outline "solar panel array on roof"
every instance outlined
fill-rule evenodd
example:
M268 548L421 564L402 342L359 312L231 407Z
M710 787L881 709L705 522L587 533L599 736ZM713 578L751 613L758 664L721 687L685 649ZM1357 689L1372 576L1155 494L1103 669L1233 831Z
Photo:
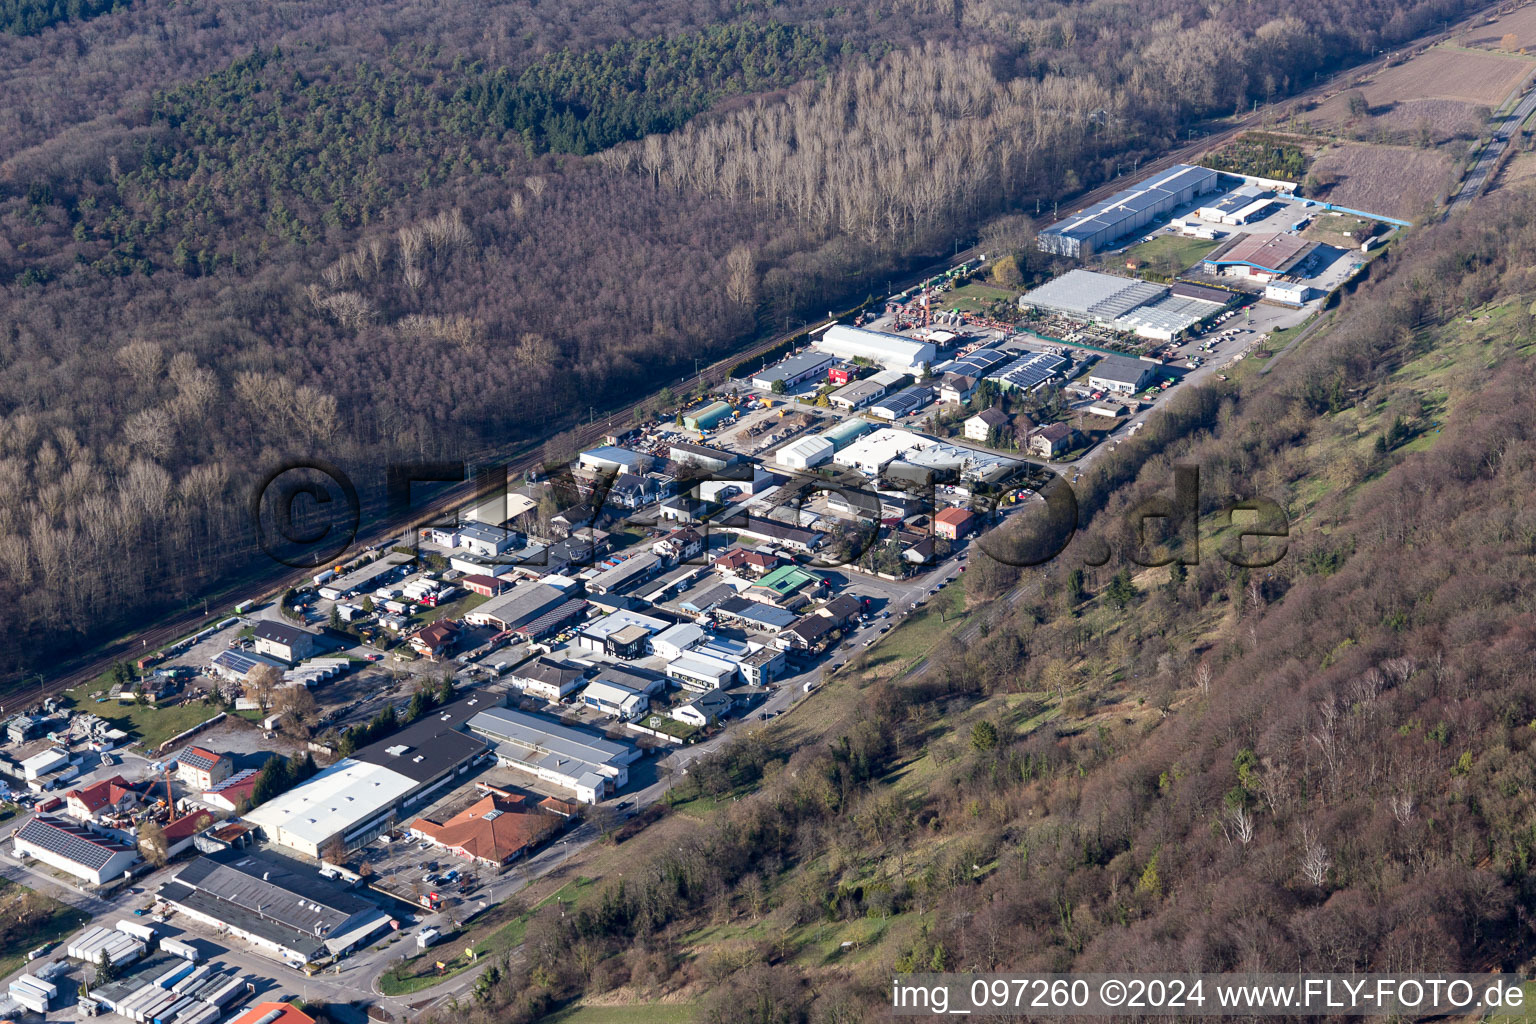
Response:
M1066 358L1048 353L1035 353L1023 357L1002 368L988 379L997 380L1003 387L1030 390L1037 388L1064 370L1070 364Z
M875 407L875 413L893 419L897 419L916 411L932 400L933 392L929 387L914 385L880 401Z
M111 837L51 816L39 815L30 820L17 834L16 838L94 870L103 868L115 854L133 851L133 847Z
M998 367L1009 361L1009 354L997 349L987 348L980 348L963 357L956 359L944 371L971 377L984 377Z
M212 660L214 666L234 675L244 675L261 666L266 665L286 670L287 666L273 659L260 655L252 654L233 649L229 649L216 654Z
M213 785L207 792L214 793L238 786L260 774L260 769L241 769L220 782Z

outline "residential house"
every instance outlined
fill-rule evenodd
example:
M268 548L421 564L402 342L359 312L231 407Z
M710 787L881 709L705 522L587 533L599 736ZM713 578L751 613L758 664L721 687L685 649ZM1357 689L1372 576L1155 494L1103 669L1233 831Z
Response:
M669 713L674 720L699 727L704 727L715 724L720 719L729 715L734 703L730 697L721 690L712 690L701 694L687 703L671 709Z
M609 504L619 508L631 510L640 508L658 499L660 495L656 482L651 476L622 473L613 482L605 498Z
M603 680L595 680L582 691L580 699L582 703L603 713L615 716L625 721L633 721L645 713L649 706L649 696L619 683Z
M450 655L459 640L461 630L457 623L450 620L440 620L427 626L409 638L409 646L419 655L435 661Z
M939 397L941 402L948 403L961 403L968 400L980 382L981 378L973 375L951 372L947 372L940 378L939 387Z
M1068 424L1054 423L1037 429L1029 437L1029 453L1042 458L1053 458L1069 449L1075 432Z
M832 640L838 629L838 624L829 617L810 614L802 617L778 634L776 642L782 649L794 649L819 653Z
M992 406L964 420L964 435L967 439L985 443L991 439L994 431L1000 431L1008 424L1007 416L998 408Z
M682 527L674 530L653 544L650 551L672 564L683 563L700 557L705 549L706 541L699 533L688 527Z
M586 678L585 669L570 662L546 657L539 657L512 670L508 677L511 685L528 695L554 702L563 700L584 683Z
M158 845L158 850L146 846L147 839L141 834L140 846L148 857L157 853L167 861L193 848L197 835L215 824L215 816L209 810L196 810L164 824L160 830L162 840Z
M607 525L609 518L607 514L587 503L582 503L567 509L550 518L549 525L553 540L563 540L570 536L572 532L582 527L601 527Z
M836 597L814 609L811 613L831 619L840 628L858 618L863 613L863 604L858 598L845 594Z
M234 814L242 814L252 803L255 789L260 773L259 769L247 768L235 773L220 783L201 793L198 799L206 805Z
M734 547L714 559L715 568L738 576L755 579L765 576L784 564L784 559L774 551L765 549L748 549L740 547Z
M66 794L65 813L79 822L92 824L137 808L143 802L143 792L121 776L114 776L83 788L69 790Z

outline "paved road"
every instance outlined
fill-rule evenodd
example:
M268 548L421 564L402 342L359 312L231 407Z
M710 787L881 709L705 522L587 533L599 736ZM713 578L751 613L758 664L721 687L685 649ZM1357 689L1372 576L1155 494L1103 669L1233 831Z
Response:
M1531 89L1520 101L1512 111L1490 126L1491 139L1480 156L1478 161L1463 180L1461 187L1448 205L1447 215L1463 208L1483 192L1495 167L1519 126L1536 110L1536 89Z

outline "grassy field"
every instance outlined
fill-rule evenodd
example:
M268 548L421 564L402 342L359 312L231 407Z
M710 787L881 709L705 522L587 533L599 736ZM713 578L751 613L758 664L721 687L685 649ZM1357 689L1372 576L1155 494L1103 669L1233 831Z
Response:
M7 975L24 966L28 952L48 942L57 942L84 926L91 919L86 913L20 885L0 879L0 913L6 923L0 929L0 975ZM31 920L24 924L20 923L23 909L32 909Z
M951 292L944 293L935 299L934 310L941 310L957 309L963 312L986 312L995 302L1011 303L1016 301L1019 293L1014 290L976 283L970 283Z
M425 625L446 618L457 619L490 599L487 595L468 593L458 598L436 607L421 607L412 616L412 620Z
M1350 215L1333 216L1325 212L1315 216L1312 223L1301 233L1303 238L1345 248L1357 248L1363 239L1369 236L1376 222Z
M1217 241L1185 237L1175 234L1162 234L1150 241L1131 248L1124 255L1126 260L1137 259L1154 272L1173 275L1187 270L1218 245Z
M65 698L75 707L97 715L129 733L132 738L147 747L154 748L168 739L215 716L219 708L196 701L181 705L158 707L140 703L111 700L96 702L93 697L98 694L105 696L110 684L98 679L66 691Z
M651 714L639 723L646 728L680 739L684 740L699 731L699 727L675 720L660 714Z

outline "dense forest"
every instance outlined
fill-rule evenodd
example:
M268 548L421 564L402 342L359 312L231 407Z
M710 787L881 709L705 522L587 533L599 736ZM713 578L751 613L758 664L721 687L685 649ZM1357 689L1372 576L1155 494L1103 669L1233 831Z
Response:
M376 495L390 458L476 457L541 437L734 348L767 326L882 287L892 273L939 254L995 216L1071 195L1170 145L1195 123L1288 94L1315 74L1425 31L1463 9L1459 0L1302 3L1277 16L1255 6L1216 12L1178 0L1064 5L993 0L947 4L879 2L827 9L807 3L569 5L490 3L210 3L132 6L0 40L0 415L0 599L12 636L0 672L31 670L186 603L251 566L255 539L243 512L252 482L283 456L324 454Z
M972 601L1010 595L975 637L941 639L916 673L883 677L867 653L798 715L692 764L680 797L725 797L703 822L633 846L624 872L570 914L536 913L522 953L482 981L471 1021L528 1021L573 997L621 990L641 1002L690 991L708 1023L886 1020L891 970L1427 972L1494 969L1529 974L1536 846L1536 673L1529 654L1536 637L1536 516L1525 496L1536 483L1536 412L1525 398L1534 374L1536 199L1526 193L1412 236L1379 263L1329 327L1266 375L1192 392L1083 480L1084 531L1052 566L1025 570L976 554L966 581ZM1234 568L1209 534L1197 565L1142 568L1131 513L1167 490L1176 464L1201 468L1201 530L1218 532L1224 502L1262 494L1281 504L1293 524L1284 557L1263 571ZM839 960L815 935L873 934L875 953ZM1000 555L1033 529L989 540Z
M33 35L61 21L87 19L125 6L125 0L54 0L50 3L37 0L3 0L0 4L0 32L16 35Z

